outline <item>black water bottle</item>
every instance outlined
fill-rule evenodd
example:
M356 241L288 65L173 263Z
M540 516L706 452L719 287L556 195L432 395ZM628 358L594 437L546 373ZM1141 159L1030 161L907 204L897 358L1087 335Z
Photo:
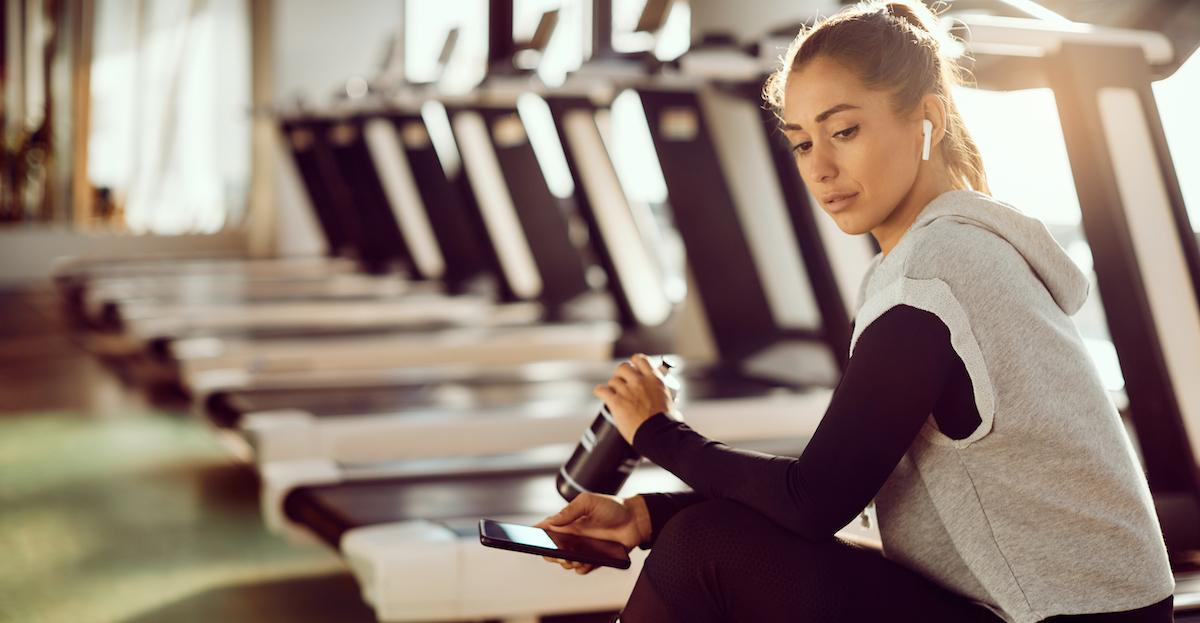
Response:
M614 495L619 491L641 459L640 455L621 435L607 405L602 405L599 413L589 428L585 430L575 450L569 459L560 469L556 478L557 488L561 496L569 502L582 492L589 492ZM672 366L665 359L659 369L673 398L678 396L678 380L666 374Z

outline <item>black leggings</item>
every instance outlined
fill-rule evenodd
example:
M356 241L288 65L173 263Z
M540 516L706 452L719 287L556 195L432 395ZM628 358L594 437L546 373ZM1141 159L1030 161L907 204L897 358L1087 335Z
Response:
M746 506L727 500L711 500L686 508L670 519L657 538L620 618L620 623L783 622L842 622L1003 623L996 614L934 583L914 571L883 557L878 551L837 539L816 544L788 531ZM1047 622L1094 621L1163 623L1172 621L1172 598L1130 614L1051 617Z

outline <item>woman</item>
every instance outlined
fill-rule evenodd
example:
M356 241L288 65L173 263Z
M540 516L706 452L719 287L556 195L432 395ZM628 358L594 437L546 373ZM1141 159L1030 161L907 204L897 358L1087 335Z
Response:
M1085 301L1089 283L1039 222L989 197L980 157L950 96L959 74L928 27L934 18L922 4L874 2L853 6L799 35L767 88L808 188L844 233L871 232L881 247L860 285L849 362L818 430L799 459L737 450L707 439L670 416L674 408L657 372L639 355L594 391L609 406L624 437L649 459L680 477L695 493L639 495L625 500L586 493L538 525L652 549L620 619L625 623L681 621L1010 621L1171 621L1174 583L1148 488L1128 438L1070 317ZM883 552L834 537L872 498L876 503ZM554 560L582 574L592 567Z

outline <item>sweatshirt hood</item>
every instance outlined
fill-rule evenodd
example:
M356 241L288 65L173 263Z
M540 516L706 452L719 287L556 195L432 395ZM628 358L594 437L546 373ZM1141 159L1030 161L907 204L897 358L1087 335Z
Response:
M1005 240L1018 251L1051 295L1056 304L1068 315L1073 315L1080 309L1088 296L1090 285L1088 277L1070 258L1041 221L987 195L971 190L952 190L939 195L926 206L911 226L910 232L943 219L974 226L984 229Z

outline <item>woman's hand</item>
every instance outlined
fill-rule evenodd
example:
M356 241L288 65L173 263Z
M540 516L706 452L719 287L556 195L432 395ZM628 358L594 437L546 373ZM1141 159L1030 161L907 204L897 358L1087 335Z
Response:
M637 353L627 362L620 364L613 376L607 383L595 387L593 393L607 405L615 420L618 431L631 446L634 436L642 423L658 413L671 413L674 409L673 400L660 372L655 369L646 355Z
M583 492L558 513L543 520L534 526L551 531L575 534L606 540L615 541L623 545L627 553L648 539L650 531L649 517L645 503L639 495L623 500L614 496ZM545 560L557 563L565 569L574 570L581 575L591 572L596 565L543 556Z

